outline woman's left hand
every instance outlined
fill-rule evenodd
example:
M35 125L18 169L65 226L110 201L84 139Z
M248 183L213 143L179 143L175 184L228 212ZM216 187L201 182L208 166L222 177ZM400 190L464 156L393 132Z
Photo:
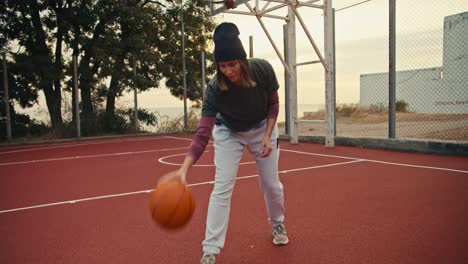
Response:
M260 157L267 157L271 154L272 150L271 141L270 137L266 136L263 138L262 145L262 150L260 154Z

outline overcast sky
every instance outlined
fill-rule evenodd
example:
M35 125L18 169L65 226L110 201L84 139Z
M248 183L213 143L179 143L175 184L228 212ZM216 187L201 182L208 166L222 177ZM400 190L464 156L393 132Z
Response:
M356 6L336 12L336 48L337 70L337 101L344 103L357 103L359 99L359 74L381 72L388 70L388 0L372 0ZM397 70L404 70L442 66L443 21L445 16L451 15L468 11L468 0L413 0L409 1L397 0ZM225 13L215 16L217 24L226 21L236 23L241 33L240 37L247 52L249 45L249 36L253 36L254 42L254 56L266 59L272 63L281 86L280 91L280 101L284 103L284 69L267 37L256 18L252 16ZM298 92L299 104L323 104L324 98L324 78L323 67L319 64L298 67ZM320 10L308 7L300 7L299 12L318 46L323 50L323 19ZM146 107L166 107L183 106L182 102L172 97L165 88L142 94L139 98L140 105ZM296 21L297 43L297 62L317 60L318 58L298 21ZM283 51L283 38L282 27L284 20L265 18L263 20L267 28L279 50ZM365 0L333 0L335 11ZM283 8L273 13L279 15L286 15L287 9ZM242 11L247 10L242 4L236 10ZM260 1L261 8L266 1ZM255 5L255 1L250 1L251 5ZM277 4L271 3L269 8Z
M359 74L364 74L388 71L388 0L371 0L356 6L341 10L341 9L366 0L333 0L333 6L336 11L336 39L337 103L359 103ZM404 70L442 66L443 20L447 16L468 11L468 0L396 0L397 22L397 70ZM214 17L217 24L226 21L233 22L238 26L241 33L240 38L247 52L249 47L249 36L253 36L254 42L254 56L266 59L273 65L281 87L279 91L280 102L284 104L284 69L267 37L256 18L252 16L224 13ZM319 64L298 67L298 104L324 104L324 76L323 67ZM162 88L138 94L139 107L146 108L175 107L183 108L183 101L172 96L167 89ZM323 52L323 18L319 9L307 7L301 7L299 11L317 45ZM317 60L318 58L298 21L296 19L297 49L297 62ZM285 22L279 19L263 18L264 22L279 50L283 52L283 37L282 26ZM118 100L118 105L132 106L133 102L133 93ZM284 16L288 13L285 7L272 14ZM245 11L247 7L242 5L235 10ZM260 7L265 6L265 1L260 1ZM271 3L268 7L273 7L277 3ZM251 0L251 5L255 5L255 1ZM42 95L40 101L44 101Z

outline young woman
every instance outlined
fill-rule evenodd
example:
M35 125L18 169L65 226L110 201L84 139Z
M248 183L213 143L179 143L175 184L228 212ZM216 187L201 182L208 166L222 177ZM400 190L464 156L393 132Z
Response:
M214 31L215 48L214 53L217 66L217 74L208 84L206 95L203 102L202 116L186 157L180 168L162 177L161 181L179 178L182 182L186 182L186 176L189 169L200 157L204 151L212 133L214 141L216 173L214 186L210 199L207 217L205 239L203 243L203 256L200 262L204 264L210 264L215 263L215 258L224 245L230 210L231 197L240 161L246 146L253 155L256 161L260 187L263 192L269 220L273 230L273 243L277 245L284 245L288 243L288 239L284 224L284 202L283 187L278 176L278 162L279 156L278 131L276 120L279 111L278 90L279 86L272 67L266 60L254 59L247 60L245 51L239 38L238 28L233 23L222 23Z

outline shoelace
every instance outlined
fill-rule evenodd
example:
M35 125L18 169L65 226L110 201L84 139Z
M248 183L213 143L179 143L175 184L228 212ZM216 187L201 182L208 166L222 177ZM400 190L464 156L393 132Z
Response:
M208 263L214 263L215 259L215 256L211 255L206 255L202 257L204 258L204 259L208 261Z
M284 227L281 225L279 225L274 228L274 232L275 234L279 234L286 235L286 231Z

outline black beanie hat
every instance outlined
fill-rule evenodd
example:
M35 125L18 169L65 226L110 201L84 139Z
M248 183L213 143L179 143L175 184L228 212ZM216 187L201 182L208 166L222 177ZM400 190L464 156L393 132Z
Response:
M238 37L239 31L236 25L232 23L222 23L216 27L213 37L215 45L214 53L216 62L234 60L239 59L246 58L246 53L240 40Z

